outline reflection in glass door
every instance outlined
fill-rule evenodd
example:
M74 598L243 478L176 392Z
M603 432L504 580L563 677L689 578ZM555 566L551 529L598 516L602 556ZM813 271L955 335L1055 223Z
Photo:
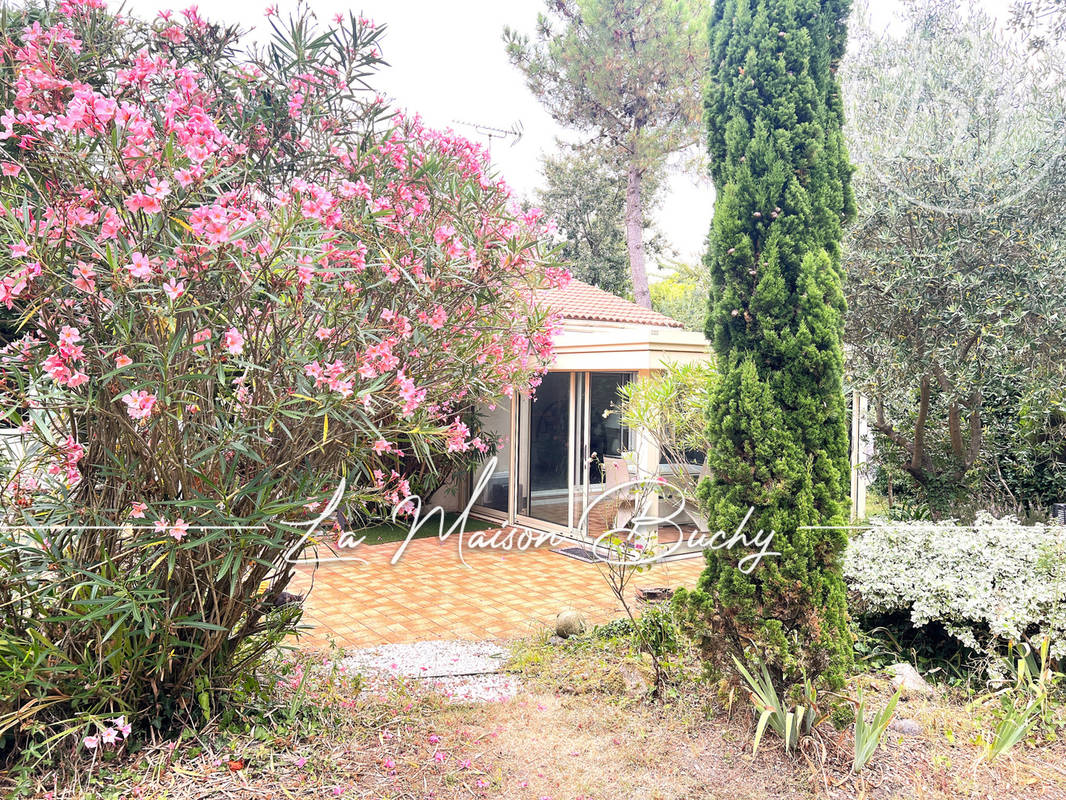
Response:
M573 408L571 386L573 373L563 372L546 373L532 401L526 400L521 403L519 417L519 459L518 514L566 528L570 526L570 513L572 474Z
M630 450L629 431L622 423L620 414L616 409L619 399L619 389L631 381L631 374L619 372L594 372L588 374L589 386L589 397L588 412L589 420L588 441L590 452L595 454L588 467L588 481L590 486L602 484L604 480L602 465L606 459L617 459Z
M573 525L579 526L586 506L593 503L584 529L577 532L593 540L606 530L620 523L619 515L628 516L627 494L623 493L612 494L601 502L595 502L607 486L623 483L629 479L628 464L622 458L631 448L629 430L622 424L619 412L615 408L619 399L619 389L632 379L632 374L627 372L590 372L577 375L587 387L583 400L581 436L583 456L576 472ZM608 481L607 470L612 470L614 481Z
M492 512L489 516L507 518L510 512L509 502L512 443L511 431L512 417L512 401L508 398L504 398L493 408L487 410L483 418L483 426L486 434L494 438L498 445L496 453L497 464L480 495L475 499L474 504L478 508Z

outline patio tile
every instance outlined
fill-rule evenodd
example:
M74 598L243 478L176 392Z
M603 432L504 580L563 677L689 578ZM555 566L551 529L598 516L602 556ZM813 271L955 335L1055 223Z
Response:
M424 539L410 542L400 563L388 564L399 545L390 544L359 548L358 554L367 563L329 561L324 558L316 572L309 563L297 566L289 591L306 595L304 622L314 628L298 640L303 647L323 647L331 636L343 647L365 647L383 643L405 643L436 639L504 639L529 635L550 626L559 610L575 608L597 623L622 615L622 611L596 566L552 553L547 547L526 551L501 553L488 550L463 551L467 567L460 561L456 542ZM640 585L693 586L702 568L702 558L659 565L633 579L630 597Z

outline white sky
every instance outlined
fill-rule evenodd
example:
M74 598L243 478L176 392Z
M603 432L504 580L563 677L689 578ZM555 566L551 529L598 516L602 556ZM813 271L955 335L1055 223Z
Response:
M519 195L530 196L540 181L540 154L556 150L556 136L568 136L542 108L527 89L521 75L507 60L501 34L505 24L530 35L545 0L364 0L356 5L330 0L308 0L311 7L326 22L336 13L353 9L387 27L382 53L389 63L374 81L376 88L406 110L420 113L431 126L452 128L471 139L488 141L464 121L506 130L519 121L525 132L517 145L496 139L492 143L492 157L498 170ZM697 175L675 174L671 179L655 221L683 260L695 261L701 257L712 211L713 188L708 180ZM240 25L245 28L264 26L264 10L270 3L259 0L230 0L222 5L202 4L199 10L210 21ZM145 17L165 8L185 8L189 0L129 0L125 8ZM901 0L870 0L874 19L890 27ZM979 4L1000 20L1006 19L1010 0L979 0ZM282 14L295 7L295 0L276 0Z

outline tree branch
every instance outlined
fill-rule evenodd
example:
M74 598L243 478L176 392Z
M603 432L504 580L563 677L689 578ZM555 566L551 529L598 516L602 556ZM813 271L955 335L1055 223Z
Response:
M918 414L915 423L913 446L911 453L911 462L909 470L913 474L920 473L923 463L925 444L925 430L929 412L931 396L931 383L928 373L921 377Z

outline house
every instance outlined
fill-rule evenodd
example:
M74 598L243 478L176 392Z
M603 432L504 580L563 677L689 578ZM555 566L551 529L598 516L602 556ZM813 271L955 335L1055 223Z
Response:
M521 395L484 411L485 428L501 438L498 461L483 491L473 501L472 512L483 519L539 530L562 533L581 541L590 534L581 524L583 510L608 484L602 462L628 455L632 474L654 475L659 473L659 447L640 431L625 430L613 409L620 385L655 374L667 364L710 359L711 351L703 333L684 330L682 323L575 279L566 288L543 290L537 300L563 316L562 329L555 342L555 358L533 398ZM452 495L451 503L462 507L469 498L469 486ZM446 507L444 496L432 499Z

